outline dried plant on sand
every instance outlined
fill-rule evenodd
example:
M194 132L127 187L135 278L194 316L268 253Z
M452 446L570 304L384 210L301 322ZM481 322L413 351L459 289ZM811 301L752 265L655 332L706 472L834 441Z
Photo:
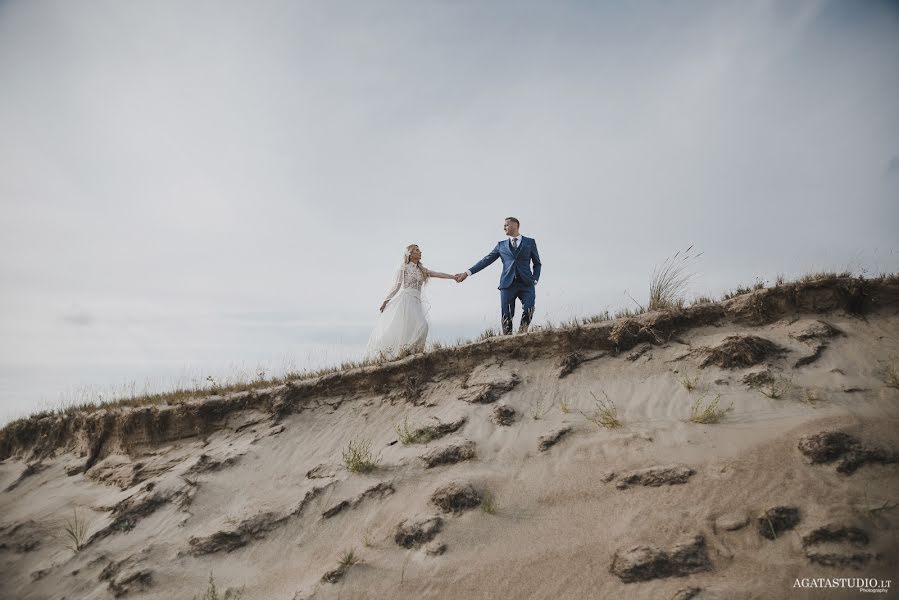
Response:
M689 263L703 254L691 254L692 245L684 251L678 251L673 256L666 259L661 266L655 269L650 285L650 295L647 310L652 311L684 307L684 295L694 274L688 270Z

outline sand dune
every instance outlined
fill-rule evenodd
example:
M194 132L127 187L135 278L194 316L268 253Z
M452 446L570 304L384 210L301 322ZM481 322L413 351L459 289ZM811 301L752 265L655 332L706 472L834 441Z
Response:
M407 598L857 598L857 589L793 588L796 579L854 577L889 579L897 570L899 390L890 376L899 370L899 284L880 283L866 290L868 304L860 306L843 280L754 293L674 313L651 313L633 319L487 341L343 374L176 406L112 410L76 417L47 417L9 424L0 435L0 597L22 599L191 598L205 591L211 571L219 590L242 587L244 599ZM368 440L381 461L371 473L350 473L340 458L349 441ZM60 522L75 511L87 523L86 546L75 553L60 542ZM689 422L692 404L716 399L726 412L717 424ZM608 429L593 423L594 396L614 402L621 427ZM433 427L418 443L401 444L395 427L405 419L410 428ZM352 548L360 562L338 569L341 554ZM504 406L508 424L498 424L497 407Z

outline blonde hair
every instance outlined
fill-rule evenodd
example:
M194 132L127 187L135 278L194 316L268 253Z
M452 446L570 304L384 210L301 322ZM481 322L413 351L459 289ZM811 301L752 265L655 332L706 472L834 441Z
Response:
M405 265L411 263L411 254L414 249L419 248L417 244L411 244L405 247L403 264ZM429 279L428 271L420 261L416 265L421 274L425 282Z

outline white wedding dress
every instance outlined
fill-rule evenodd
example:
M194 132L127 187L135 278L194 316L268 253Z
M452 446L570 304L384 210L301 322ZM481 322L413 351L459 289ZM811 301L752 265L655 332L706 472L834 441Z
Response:
M424 350L429 328L427 316L427 302L423 297L423 287L426 280L417 266L413 263L407 263L398 269L395 275L394 285L387 297L387 305L381 314L369 340L365 359L374 360L391 359L408 352L420 352Z

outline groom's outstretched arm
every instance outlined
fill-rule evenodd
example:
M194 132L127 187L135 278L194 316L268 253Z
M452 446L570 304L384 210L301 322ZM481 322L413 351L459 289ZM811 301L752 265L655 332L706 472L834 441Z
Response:
M535 239L533 242L533 249L531 255L531 259L533 266L533 272L535 283L540 279L542 265L536 243Z
M471 275L476 273L490 265L500 257L499 243L497 243L493 250L469 269L467 274Z

